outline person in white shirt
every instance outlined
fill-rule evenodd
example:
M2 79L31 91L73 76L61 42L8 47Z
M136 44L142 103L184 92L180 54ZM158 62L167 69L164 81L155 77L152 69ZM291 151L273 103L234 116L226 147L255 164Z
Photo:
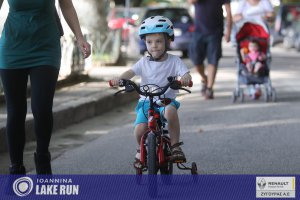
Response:
M274 18L274 10L272 5L270 1L268 0L242 0L241 2L240 0L236 13L233 17L233 22L237 22L241 20L252 21L272 21Z

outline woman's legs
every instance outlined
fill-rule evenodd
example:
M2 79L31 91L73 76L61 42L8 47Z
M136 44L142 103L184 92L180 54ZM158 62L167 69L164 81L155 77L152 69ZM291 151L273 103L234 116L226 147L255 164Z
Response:
M26 99L27 93L28 69L17 69L15 70L0 70L1 78L3 86L6 101L7 113L7 123L6 127L7 141L11 164L10 172L13 174L16 173L20 173L20 170L25 173L25 170L23 166L23 154L25 143L25 121L27 109L27 103Z
M50 163L51 157L49 151L49 147L53 126L53 115L52 111L54 95L57 81L59 70L53 67L49 66L43 66L41 67L35 67L30 70L31 92L31 103L32 111L34 118L34 125L37 143L37 146L35 155L35 161L37 174L51 174L52 172Z
M37 143L37 150L36 148L37 153L48 153L49 144L50 142L53 125L53 115L52 111L54 95L59 71L55 68L50 66L44 66L40 67L35 67L30 70L31 92L31 105L32 111L34 118L34 125Z

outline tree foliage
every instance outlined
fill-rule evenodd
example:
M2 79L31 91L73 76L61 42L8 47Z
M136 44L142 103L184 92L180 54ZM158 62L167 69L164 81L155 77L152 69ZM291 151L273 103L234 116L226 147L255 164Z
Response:
M300 3L299 0L282 0L282 3Z
M177 5L181 5L187 2L185 1L187 0L130 0L131 6L135 7L140 6L145 6L154 5L159 3L160 4ZM115 0L116 5L125 5L125 1L127 0Z

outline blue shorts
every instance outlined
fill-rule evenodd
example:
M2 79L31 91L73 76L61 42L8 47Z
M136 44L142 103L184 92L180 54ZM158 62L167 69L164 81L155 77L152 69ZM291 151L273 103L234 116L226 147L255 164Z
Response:
M218 66L218 62L219 60L222 56L222 39L223 35L215 33L217 34L204 35L200 33L196 32L194 32L192 37L192 41L190 44L189 52L189 56L192 61L195 65L201 65L205 62L204 61L206 57L207 59L208 64L212 64L213 65Z
M135 109L135 110L137 114L136 119L134 125L136 125L142 123L148 123L148 112L150 105L149 101L139 101ZM177 110L180 106L180 103L174 99L172 99L172 102L168 105L174 106ZM158 110L163 118L164 114L164 113L165 107L160 107L156 109Z

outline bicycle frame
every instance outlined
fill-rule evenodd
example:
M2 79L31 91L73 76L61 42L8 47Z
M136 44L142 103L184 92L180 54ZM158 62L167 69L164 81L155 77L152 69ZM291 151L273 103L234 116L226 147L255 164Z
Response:
M169 138L163 136L163 131L162 129L163 123L161 120L161 116L159 112L155 111L154 106L153 97L149 97L150 103L150 107L148 111L148 130L142 137L140 143L140 152L141 156L140 160L143 166L147 166L146 157L147 153L146 146L146 142L148 135L152 133L153 134L155 135L158 141L157 142L157 152L156 152L158 160L158 165L161 166L165 164L165 163L170 160L165 156L163 147L166 142L170 147L171 144Z
M180 89L191 93L191 91L181 87L181 82L175 79L177 77L167 77L168 83L163 87L159 87L160 91L150 91L148 86L152 84L142 86L143 90L140 89L140 86L130 80L122 79L118 82L120 87L125 87L125 89L119 91L114 94L116 95L121 92L131 92L135 91L139 94L149 98L150 103L150 107L148 111L148 129L141 138L140 143L140 161L143 167L142 169L137 169L137 174L142 174L142 170L148 169L149 174L156 174L158 169L166 168L166 164L170 163L171 157L167 155L164 148L166 144L169 151L171 146L170 138L164 135L163 127L164 123L161 119L160 113L155 110L155 104L157 101L154 104L154 97L159 97L164 94L167 90L169 88L176 90ZM191 170L192 174L196 174L197 172L196 163L193 162L191 168L184 166L183 163L177 163L179 169ZM163 99L163 104L167 105L171 102L165 101L167 99ZM151 169L150 171L148 160L151 156ZM192 87L193 83L192 80L189 84L189 87ZM147 145L152 151L147 152ZM112 86L111 82L108 83ZM183 166L182 168L179 164Z

